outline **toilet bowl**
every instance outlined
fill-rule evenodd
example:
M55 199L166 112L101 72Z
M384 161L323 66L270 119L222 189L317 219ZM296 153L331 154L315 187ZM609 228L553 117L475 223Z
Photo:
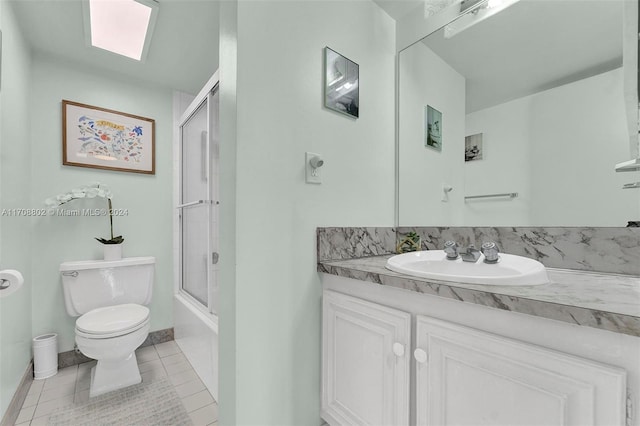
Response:
M139 257L108 261L88 261L66 262L60 265L65 301L65 306L68 314L77 318L75 328L75 340L78 348L85 356L98 360L91 372L90 398L96 396L142 382L134 351L147 339L150 327L150 312L146 306L151 302L155 261L154 257Z
M125 304L95 309L77 318L75 332L77 346L83 354L98 361L96 366L91 370L91 377L90 398L113 390L140 383L141 377L138 369L135 351L145 340L149 331L149 309L143 306L135 304Z

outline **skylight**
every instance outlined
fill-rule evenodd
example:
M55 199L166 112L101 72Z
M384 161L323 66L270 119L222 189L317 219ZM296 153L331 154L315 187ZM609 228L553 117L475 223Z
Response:
M88 35L90 45L140 61L145 59L152 33L158 6L154 0L88 0L88 4L85 4L85 29ZM87 19L86 9L88 9L89 18Z

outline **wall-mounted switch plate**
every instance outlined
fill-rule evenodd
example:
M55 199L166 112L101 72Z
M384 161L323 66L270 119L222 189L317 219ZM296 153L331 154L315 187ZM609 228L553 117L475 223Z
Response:
M321 184L321 171L322 167L314 168L311 164L311 160L315 157L321 157L320 154L313 153L309 152L305 152L305 167L306 183Z

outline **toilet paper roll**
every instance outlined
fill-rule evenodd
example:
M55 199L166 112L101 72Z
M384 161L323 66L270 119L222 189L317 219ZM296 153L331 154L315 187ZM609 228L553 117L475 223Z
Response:
M24 278L20 272L16 270L6 269L8 270L0 270L0 298L6 297L18 290L22 286L24 282Z

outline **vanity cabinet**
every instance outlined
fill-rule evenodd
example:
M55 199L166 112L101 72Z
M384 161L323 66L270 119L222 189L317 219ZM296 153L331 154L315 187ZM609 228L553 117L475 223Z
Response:
M562 352L417 313L409 305L405 311L326 289L323 294L322 418L331 425L507 425L511 426L522 425L611 425L624 426L626 421L626 370ZM411 318L415 318L413 345Z
M552 350L425 316L416 316L416 419L418 425L543 425L547 426L564 425L625 425L626 374L624 370Z
M323 348L322 417L332 425L409 425L410 351L410 337L411 317L408 313L334 292L326 291L323 297Z

